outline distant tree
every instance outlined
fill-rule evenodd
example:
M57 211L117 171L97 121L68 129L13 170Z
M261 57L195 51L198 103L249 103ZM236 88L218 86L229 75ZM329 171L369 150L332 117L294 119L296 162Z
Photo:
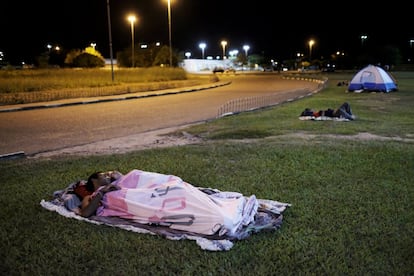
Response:
M85 52L83 52L83 53L74 58L72 66L77 67L92 68L99 67L104 67L105 63L103 59Z
M242 65L248 64L248 58L244 52L239 52L236 58L236 63L238 63Z
M135 47L134 56L134 67L144 67L159 66L164 65L169 66L169 47L165 45L161 47L155 44L150 44L145 48L139 47ZM117 53L117 63L119 67L131 67L131 61L132 55L131 46ZM173 66L177 66L178 60L177 53L173 52L172 59Z
M62 49L56 49L49 52L49 58L48 62L50 66L56 67L56 66L60 67L64 66L65 54L64 50Z
M134 50L134 67L150 67L152 63L151 57L148 53L148 49L139 49L139 46L134 48L138 48ZM132 65L131 61L132 55L131 47L129 47L117 53L117 63L119 67L131 67Z
M117 52L116 56L117 64L118 67L130 67L131 65L130 59L131 55L131 52L127 53L129 52L126 50L121 51Z
M74 59L82 53L83 52L79 49L73 49L69 51L66 56L64 63L67 65L72 66L73 64Z
M135 65L138 67L149 67L151 66L153 61L150 54L148 49L141 49L135 53Z
M87 47L82 51L78 49L72 50L66 55L65 61L64 61L66 65L73 67L84 67L89 68L100 67L104 67L105 65L105 61L102 55L92 47Z
M375 45L367 49L363 52L358 55L356 60L359 67L363 67L369 64L384 66L385 65L398 65L402 63L403 58L400 50L397 46L391 45L379 46Z
M170 48L167 46L165 45L161 47L157 53L152 64L154 66L163 66L161 65L169 66L170 62ZM177 54L173 52L172 57L172 65L175 66L177 65Z
M384 65L398 65L402 63L402 55L400 50L398 47L391 45L387 45L382 48L379 49L378 56L381 64Z
M265 64L265 59L263 55L255 54L253 54L248 57L249 61L253 66L257 64L258 65L263 67L267 64Z
M89 55L93 55L99 58L104 60L104 59L100 52L98 51L93 47L86 47L83 52L86 53L91 54Z
M47 68L49 65L49 55L46 51L36 58L36 66L39 68Z

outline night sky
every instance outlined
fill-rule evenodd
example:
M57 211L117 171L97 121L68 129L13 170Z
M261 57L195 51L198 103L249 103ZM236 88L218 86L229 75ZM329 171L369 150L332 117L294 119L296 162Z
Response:
M311 55L318 56L328 55L339 50L348 53L355 53L361 46L361 35L368 35L367 43L380 46L387 45L397 46L404 53L410 51L409 39L414 39L414 27L412 11L407 1L375 2L357 2L327 1L285 1L264 0L259 1L207 0L171 0L172 25L172 44L174 49L180 52L190 51L193 58L201 58L200 42L206 42L205 55L217 56L222 54L221 39L228 42L227 50L236 49L243 51L242 46L247 43L250 47L249 54L262 54L276 60L293 58L297 52L309 52L308 40L315 39ZM28 63L41 53L47 51L46 44L58 45L65 49L83 49L93 42L104 57L110 58L107 7L107 0L33 1L6 0L1 3L1 17L0 49L9 61ZM109 0L114 55L131 45L131 28L126 16L132 12L139 18L135 26L135 43L153 43L157 41L169 45L167 0Z

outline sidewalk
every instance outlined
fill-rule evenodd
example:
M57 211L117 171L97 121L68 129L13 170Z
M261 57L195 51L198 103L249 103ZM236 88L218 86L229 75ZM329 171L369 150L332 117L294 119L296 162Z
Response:
M167 95L184 93L193 92L209 89L222 86L227 85L231 83L231 81L220 81L218 82L212 83L196 86L177 88L154 91L131 93L118 95L97 97L78 98L57 100L57 101L44 102L24 104L6 105L0 106L0 112L11 112L29 110L47 108L51 108L75 105L90 104L101 102L106 102L126 100Z

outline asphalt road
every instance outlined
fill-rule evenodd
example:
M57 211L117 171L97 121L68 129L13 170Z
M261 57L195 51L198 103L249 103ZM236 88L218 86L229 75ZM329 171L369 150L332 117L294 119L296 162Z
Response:
M219 107L231 100L248 97L273 94L280 96L281 102L305 92L291 92L304 87L314 90L318 87L318 83L302 80L286 80L272 74L263 75L245 75L227 76L222 78L230 81L230 84L210 89L194 92L126 100L67 106L0 113L0 155L4 156L18 152L23 152L28 156L43 152L76 146L104 140L142 133L152 130L184 125L213 119L217 117Z

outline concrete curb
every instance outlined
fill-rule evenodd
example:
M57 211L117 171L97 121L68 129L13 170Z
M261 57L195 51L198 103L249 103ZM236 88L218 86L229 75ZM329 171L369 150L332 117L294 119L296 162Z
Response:
M0 160L4 160L8 159L6 160L13 159L22 158L26 156L24 152L25 151L19 151L17 152L16 152L5 154L0 155Z

